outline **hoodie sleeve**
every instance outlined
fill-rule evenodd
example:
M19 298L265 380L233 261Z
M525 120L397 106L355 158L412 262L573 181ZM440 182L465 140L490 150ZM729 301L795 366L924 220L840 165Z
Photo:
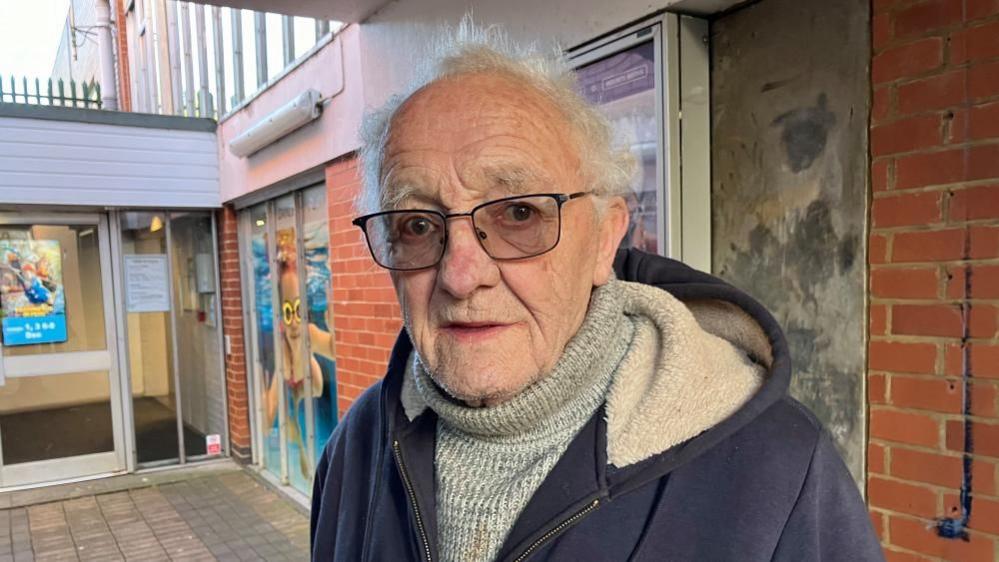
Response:
M782 532L773 557L775 561L815 560L820 561L884 561L884 556L867 511L856 485L826 432L822 432L813 454L803 486Z

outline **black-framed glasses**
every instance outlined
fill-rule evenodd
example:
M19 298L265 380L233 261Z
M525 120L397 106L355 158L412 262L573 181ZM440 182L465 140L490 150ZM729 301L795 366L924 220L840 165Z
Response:
M588 191L569 194L549 193L507 197L483 203L466 213L445 214L434 210L411 209L386 211L358 217L351 222L364 231L370 252L376 263L387 269L401 271L424 269L437 265L443 257L447 243L449 218L470 217L476 237L484 251L494 260L517 260L538 256L554 249L561 238L561 209L566 202L590 194Z
M297 320L297 323L301 323L301 298L297 298L292 301L288 300L283 301L282 306L282 316L284 324L291 327L293 320Z

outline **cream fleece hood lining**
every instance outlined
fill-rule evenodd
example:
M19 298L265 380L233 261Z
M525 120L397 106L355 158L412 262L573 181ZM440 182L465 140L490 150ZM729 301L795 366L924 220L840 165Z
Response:
M768 339L759 324L735 304L721 301L694 301L683 303L665 291L645 284L614 280L623 293L624 313L632 317L636 330L630 346L616 372L606 399L608 463L622 468L652 457L709 429L733 414L758 391L773 361L773 353ZM413 372L415 351L407 362L400 398L406 416L411 422L428 407L414 386Z

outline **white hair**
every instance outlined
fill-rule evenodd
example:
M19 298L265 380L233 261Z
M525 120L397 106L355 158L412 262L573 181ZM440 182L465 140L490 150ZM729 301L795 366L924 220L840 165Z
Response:
M496 26L482 27L475 24L467 13L456 27L446 26L441 30L423 69L417 73L417 79L403 92L392 97L381 107L365 114L361 131L362 147L360 151L363 184L356 206L364 214L392 208L402 194L385 193L381 188L383 158L392 120L404 103L421 88L441 79L469 74L491 73L509 77L542 94L560 111L574 131L586 190L603 197L627 194L635 163L630 151L613 149L611 128L606 118L577 92L575 74L561 50L557 48L545 53L534 44L521 45L512 41L503 29Z

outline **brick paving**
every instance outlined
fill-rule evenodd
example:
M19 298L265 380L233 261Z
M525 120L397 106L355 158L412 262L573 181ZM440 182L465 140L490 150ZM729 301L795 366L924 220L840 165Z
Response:
M256 560L277 561L308 560L308 517L302 510L246 472L237 470L149 486L0 510L0 562L81 560L158 561L173 560L196 561L241 561Z

